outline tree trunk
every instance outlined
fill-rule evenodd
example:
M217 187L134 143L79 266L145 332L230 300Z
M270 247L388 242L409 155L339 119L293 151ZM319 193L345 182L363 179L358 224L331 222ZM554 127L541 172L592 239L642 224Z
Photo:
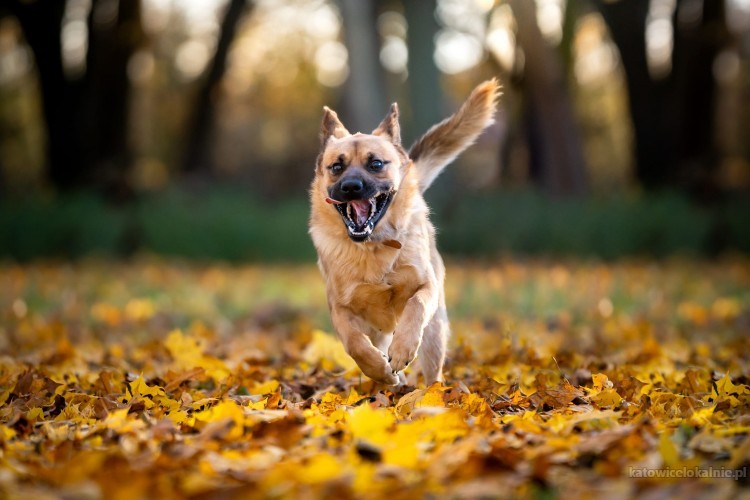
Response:
M651 77L648 64L645 35L646 23L650 0L634 0L629 2L610 2L596 1L597 5L610 30L613 41L618 47L625 74L629 100L629 109L633 125L635 143L636 177L645 188L652 188L665 185L669 182L670 173L673 169L673 159L675 155L673 149L675 129L663 120L665 100L669 98L666 81L654 81Z
M128 124L129 82L126 71L130 57L142 39L143 33L140 27L140 0L119 0L118 14L113 26L98 26L94 20L100 1L94 1L89 19L89 48L86 72L80 79L70 79L65 75L62 56L61 34L65 1L10 1L11 12L17 17L34 56L40 86L43 114L46 126L48 175L52 184L61 191L89 186L116 190L119 194L127 190L127 171L132 160L127 140Z
M97 11L102 5L101 0L94 0L90 20L89 50L87 56L86 96L87 128L85 135L88 139L86 150L92 180L98 185L105 186L119 196L127 196L130 190L128 176L133 160L129 134L129 118L131 87L127 71L128 62L142 42L145 36L141 23L141 9L140 0L119 0L117 17L113 27L96 23Z
M198 93L188 131L186 135L185 154L182 164L183 171L195 174L208 175L212 174L211 159L212 134L215 128L215 115L216 101L220 92L219 86L226 70L227 58L231 45L234 40L239 23L243 16L247 7L247 0L230 0L223 19L215 53L212 62Z
M618 48L625 73L635 140L636 177L644 188L653 189L669 187L704 188L716 161L714 122L716 84L713 75L713 62L727 38L724 22L724 5L722 0L703 0L702 14L697 22L689 23L680 20L680 11L688 2L678 1L673 19L674 39L671 72L662 79L652 79L648 66L645 37L649 0L638 0L614 2L595 0L595 4L609 27L612 38Z
M86 166L80 154L82 149L81 137L77 132L81 128L82 117L77 104L81 101L81 82L69 82L65 77L62 57L61 34L62 21L65 10L65 1L38 1L30 2L15 1L10 3L11 11L17 18L35 58L35 65L39 80L43 115L46 124L47 142L46 147L48 176L53 185L63 190L78 186L85 177Z
M559 57L543 38L537 24L535 3L527 0L511 0L510 4L516 18L518 29L517 40L525 55L524 77L522 82L526 108L532 178L549 194L557 196L586 194L588 187L588 181L581 143L567 86L566 76Z
M435 43L434 41L439 29L435 16L436 0L403 0L403 6L408 28L407 35L408 61L408 81L411 110L411 116L407 123L406 131L411 140L415 140L424 133L433 125L445 118L444 110L443 94L440 83L441 75L434 61ZM443 175L451 173L447 170Z
M357 131L368 133L376 128L389 109L385 101L383 70L380 64L379 55L380 45L376 29L377 23L376 3L372 0L339 0L343 21L344 36L349 55L348 59L350 72L344 90L344 108L341 113L346 127L353 132Z
M713 69L715 60L724 46L729 42L729 34L726 24L724 2L720 0L703 0L703 9L700 22L693 24L680 21L680 8L686 7L688 2L679 1L675 14L675 40L671 81L674 90L671 94L679 101L671 108L674 112L670 125L678 129L677 156L678 182L700 196L710 196L715 189L714 173L719 162L719 155L716 137L717 84Z

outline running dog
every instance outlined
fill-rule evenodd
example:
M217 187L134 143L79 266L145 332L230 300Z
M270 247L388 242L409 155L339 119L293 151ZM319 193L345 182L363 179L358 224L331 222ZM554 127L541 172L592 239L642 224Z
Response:
M356 362L364 374L376 381L390 385L405 383L403 371L416 357L426 385L441 381L449 330L443 287L445 267L435 245L435 232L423 194L443 169L476 140L483 130L492 123L500 90L495 79L479 84L456 113L431 128L407 151L401 144L398 106L394 102L385 118L371 134L350 133L331 109L324 107L320 134L321 146L310 191L311 209L309 231L318 254L318 264L326 282L327 297L333 325L347 352Z

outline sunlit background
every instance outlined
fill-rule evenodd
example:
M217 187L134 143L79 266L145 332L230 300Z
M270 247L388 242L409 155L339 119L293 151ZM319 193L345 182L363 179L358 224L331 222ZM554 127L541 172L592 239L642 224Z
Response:
M532 198L536 208L550 199L623 200L625 206L647 193L676 193L685 207L664 216L688 227L695 217L707 217L696 250L748 249L747 235L734 228L742 223L714 215L735 211L724 205L707 216L703 207L696 216L691 207L742 200L750 188L750 64L750 0L535 0L418 0L71 0L56 2L14 0L0 8L0 188L11 205L23 199L61 199L71 192L89 192L107 202L131 203L201 186L239 186L254 200L303 206L318 148L317 130L324 103L338 110L348 128L366 132L375 127L392 100L400 102L406 145L432 124L451 113L478 82L497 75L505 89L495 124L436 186L433 196L438 219L446 221L448 236L472 236L449 229L471 210L447 205L446 200ZM128 212L113 245L117 254L150 247L148 230ZM478 243L492 249L533 250L535 244L509 236ZM487 220L504 207L486 203ZM636 220L653 209L648 206L632 216ZM3 218L7 230L17 212Z

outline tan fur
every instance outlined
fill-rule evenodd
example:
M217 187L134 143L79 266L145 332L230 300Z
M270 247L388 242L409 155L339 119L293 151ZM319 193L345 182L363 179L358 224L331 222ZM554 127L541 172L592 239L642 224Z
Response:
M317 160L316 171L310 192L311 206L310 233L318 254L318 263L325 280L333 324L347 351L366 375L375 380L392 385L404 381L402 370L418 355L426 384L441 380L449 329L443 290L445 268L435 245L435 231L428 218L428 209L422 194L444 167L473 142L485 127L491 123L496 104L498 85L493 79L478 86L457 113L429 130L407 153L401 145L398 118L398 107L394 104L383 122L370 134L350 134L332 110L325 108L321 128L322 150ZM341 159L346 165L347 172L354 172L372 182L391 184L396 192L390 205L366 242L353 242L337 209L325 201L337 178L329 167ZM390 163L381 172L370 172L365 165L373 156Z
M420 188L423 193L444 168L458 156L461 152L472 144L483 130L492 123L495 109L495 102L499 95L499 85L495 79L483 83L476 87L462 107L452 116L435 125L410 148L409 155L416 167L420 172Z

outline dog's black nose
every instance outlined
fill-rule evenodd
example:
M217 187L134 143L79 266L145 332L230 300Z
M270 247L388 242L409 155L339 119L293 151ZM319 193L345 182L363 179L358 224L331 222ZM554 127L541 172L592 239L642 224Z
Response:
M364 185L362 179L356 178L349 178L351 179L346 179L341 182L340 188L343 193L351 195L361 193L364 189Z

